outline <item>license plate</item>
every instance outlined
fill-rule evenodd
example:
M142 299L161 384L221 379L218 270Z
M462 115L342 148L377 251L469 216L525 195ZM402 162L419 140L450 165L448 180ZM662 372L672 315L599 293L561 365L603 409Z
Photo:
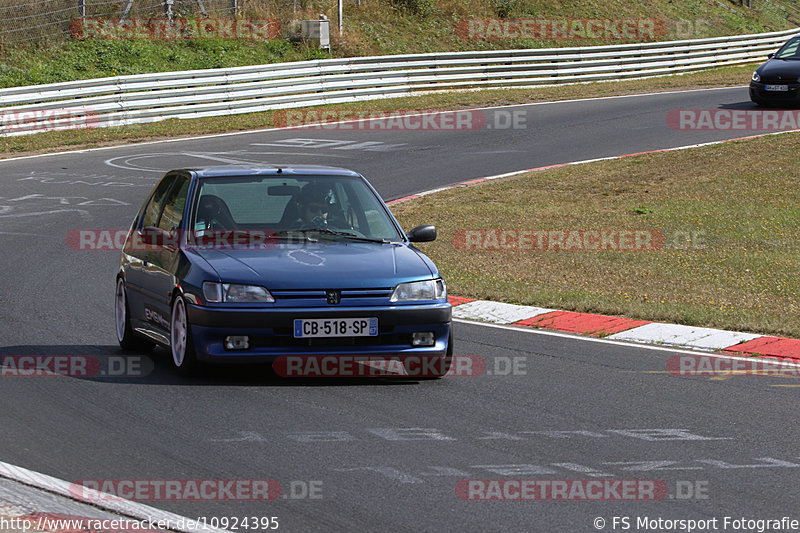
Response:
M378 318L341 318L337 319L294 319L294 338L337 337L353 337L374 336L378 335Z
M766 85L765 88L766 91L788 91L788 85Z

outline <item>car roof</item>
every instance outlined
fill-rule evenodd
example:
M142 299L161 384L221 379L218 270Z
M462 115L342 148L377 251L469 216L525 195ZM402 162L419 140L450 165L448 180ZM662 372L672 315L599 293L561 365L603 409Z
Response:
M185 169L200 178L211 177L216 178L254 176L284 176L288 175L319 176L362 177L358 173L344 168L314 165L227 165L198 168Z

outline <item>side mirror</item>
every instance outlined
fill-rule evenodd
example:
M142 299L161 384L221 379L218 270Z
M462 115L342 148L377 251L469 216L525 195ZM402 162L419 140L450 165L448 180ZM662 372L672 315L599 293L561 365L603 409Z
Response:
M775 53L770 53L767 55L768 59L772 59L775 55Z
M436 228L432 225L421 225L410 230L407 234L409 241L414 242L430 242L435 240L437 236Z

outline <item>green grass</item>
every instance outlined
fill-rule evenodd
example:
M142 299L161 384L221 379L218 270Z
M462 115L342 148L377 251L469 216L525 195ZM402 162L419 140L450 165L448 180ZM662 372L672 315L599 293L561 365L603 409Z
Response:
M0 86L4 87L50 83L65 81L154 72L220 68L243 65L262 64L321 58L329 55L316 49L294 45L288 41L278 40L261 43L244 40L193 40L177 43L136 40L120 41L98 41L69 41L57 49L22 47L7 51L0 63Z
M365 0L360 9L352 5L346 12L345 37L338 44L338 50L351 55L420 52L443 50L463 50L576 46L611 43L603 39L558 40L514 39L464 39L453 30L462 19L478 18L591 19L653 19L664 21L665 39L697 38L778 30L793 27L800 18L796 4L791 1L753 2L754 9L740 8L737 1L721 0L729 9L712 2L701 0L609 0L393 0ZM315 2L315 6L324 7L326 2Z
M800 337L800 281L796 274L800 268L800 191L795 184L800 167L795 151L800 135L794 133L682 151L652 154L543 171L501 181L442 192L392 206L404 228L426 223L436 224L440 238L434 243L419 245L439 266L453 295L683 324ZM662 248L645 251L534 250L468 249L454 237L460 230L493 229L561 230L612 229L659 231L666 239Z
M464 19L499 17L549 19L553 20L594 18L605 19L645 18L663 21L665 32L663 39L694 38L787 29L800 23L800 11L792 0L754 1L754 9L739 7L737 2L722 0L718 3L701 0L625 0L601 1L593 0L362 0L361 7L346 1L344 35L339 37L336 22L336 0L297 0L298 12L280 2L242 3L241 17L255 19L278 18L284 30L282 38L271 42L239 40L125 41L70 40L62 33L43 34L27 45L0 42L0 87L26 85L129 74L263 64L318 58L425 52L544 47L581 46L619 42L600 39L557 40L491 39L465 39L456 32L457 24ZM302 19L316 18L325 12L331 20L333 44L330 54L289 40L290 35L298 29ZM160 17L160 11L138 13L135 2L132 17ZM111 5L101 15L111 17L120 16ZM14 4L9 0L0 0L0 9ZM31 16L26 10L21 6L19 15ZM6 8L0 15L11 13Z

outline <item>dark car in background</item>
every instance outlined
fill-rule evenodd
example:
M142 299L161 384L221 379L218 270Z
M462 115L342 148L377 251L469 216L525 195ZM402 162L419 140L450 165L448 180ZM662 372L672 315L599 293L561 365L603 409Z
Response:
M769 59L755 70L752 76L749 89L751 101L762 106L792 106L800 104L800 35L792 38L779 49L776 53L767 55Z
M445 284L433 262L410 243L435 240L434 226L418 226L406 234L366 178L350 170L313 166L225 167L168 171L151 192L130 226L116 279L115 310L117 339L123 348L141 348L159 344L170 349L173 364L180 373L190 372L198 362L271 362L285 356L324 355L335 365L336 358L360 356L391 357L404 363L423 357L436 361L423 377L439 377L448 371L452 357L451 306L447 300Z

